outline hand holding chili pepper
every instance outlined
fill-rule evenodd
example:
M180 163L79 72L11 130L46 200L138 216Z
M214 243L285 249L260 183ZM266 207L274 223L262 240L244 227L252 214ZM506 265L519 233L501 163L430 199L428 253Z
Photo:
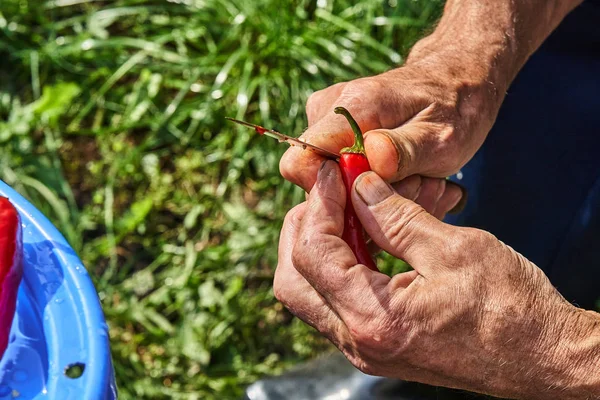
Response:
M0 197L0 358L1 358L8 344L10 331L15 312L18 289L22 275L22 236L20 220L17 210L12 205L7 198Z
M575 308L561 296L538 267L488 233L480 230L456 227L440 222L416 204L400 196L374 172L366 172L358 178L348 199L343 185L341 171L335 162L327 161L319 171L317 181L306 202L296 207L286 216L279 246L279 258L274 285L275 296L294 314L317 329L334 343L356 367L369 374L477 391L507 398L540 399L575 399L596 398L600 392L600 314ZM404 260L414 267L413 271L389 277L357 263L352 251L342 238L345 207L350 200L371 239L389 253Z
M333 113L334 106L342 106L349 110L363 130L366 153L372 169L389 182L400 182L410 179L409 185L418 187L419 194L415 201L440 219L451 210L460 211L466 200L460 187L443 179L457 172L472 156L481 144L492 124L499 104L495 98L490 99L487 80L472 82L478 77L467 68L449 68L447 59L440 62L406 66L375 76L337 84L312 94L305 107L309 126L302 136L303 140L334 152L352 144L352 133L346 121ZM291 147L284 155L280 163L281 174L288 180L310 191L316 179L316 172L324 158ZM446 72L450 70L461 71L465 76L458 77Z

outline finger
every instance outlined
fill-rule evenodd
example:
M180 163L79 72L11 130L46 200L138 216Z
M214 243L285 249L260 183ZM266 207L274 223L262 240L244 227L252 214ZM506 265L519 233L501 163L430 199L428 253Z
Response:
M421 206L428 212L440 220L444 218L447 213L452 212L458 212L464 205L463 197L466 195L466 191L459 185L447 179L422 177L418 175L412 175L392 184L393 189L404 198L414 201Z
M279 166L280 172L283 178L299 186L309 194L315 182L318 169L325 158L316 154L309 150L304 150L297 147L290 147L284 154L280 160Z
M409 263L419 274L426 275L431 273L436 264L422 261L434 259L439 251L444 248L447 237L452 237L451 227L439 221L414 202L406 199L396 193L393 188L374 172L368 172L363 174L356 180L352 196L353 205L369 236L383 249L394 256L402 259Z
M413 201L417 198L421 188L421 184L422 178L418 175L412 175L398 182L393 183L392 186L395 191L403 197ZM374 256L380 253L382 250L369 236L367 243L368 248L370 253Z
M333 312L325 301L312 287L293 266L292 259L292 250L297 238L300 225L306 209L306 203L302 203L294 208L286 215L279 242L278 263L275 273L273 287L276 298L280 301L295 315L327 336L336 343L336 337L344 332L345 328L337 315Z
M448 128L446 124L424 121L422 117L417 116L399 127L392 129L377 129L365 133L365 149L373 170L387 181L397 181L414 174L418 174L433 177L444 178L454 173L454 164L447 161L447 146L444 142Z
M301 137L307 142L335 153L339 153L342 148L351 146L354 141L354 136L350 126L344 117L335 113L332 107L325 111L325 116L307 129ZM285 179L301 187L309 193L316 181L318 169L324 158L310 151L297 147L291 147L284 154L280 161L280 172ZM358 97L341 97L334 103L334 107L343 106L349 110L359 125L363 132L380 127L379 117L373 107L369 107Z
M415 201L419 194L421 189L422 179L420 175L412 175L408 177L392 184L395 191L403 197Z
M394 275L388 285L391 290L402 289L406 289L420 274L415 270L405 272Z
M346 198L340 170L335 162L327 160L319 171L318 180L310 196L292 256L293 264L300 274L320 293L343 320L353 312L364 311L366 306L378 303L375 294L386 285L389 279L386 275L373 271L361 264L357 264L356 259L350 248L341 238L344 227L344 210Z
M312 93L308 99L306 106L306 111L309 127L320 120L335 107L335 103L340 96L347 82L341 82L333 85L325 89Z
M468 200L468 193L466 189L462 186L461 185L451 181L448 182L452 186L456 186L461 192L461 196L457 204L448 211L449 214L454 214L459 213L464 210Z
M450 181L446 181L445 190L443 194L436 205L436 209L433 215L437 218L441 220L445 217L446 214L457 207L461 201L463 197L463 191L460 186L457 185Z
M446 187L446 180L437 178L430 178L424 177L422 180L421 189L418 196L415 200L415 202L422 206L426 211L433 215L435 213L438 203L445 191Z

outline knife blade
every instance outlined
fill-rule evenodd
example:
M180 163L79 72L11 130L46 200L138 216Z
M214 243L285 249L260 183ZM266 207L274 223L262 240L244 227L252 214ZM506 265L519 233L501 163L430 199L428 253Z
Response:
M226 117L227 120L231 121L254 130L261 135L267 136L276 139L280 142L288 143L289 145L299 147L310 150L319 155L327 158L335 160L339 159L340 155L322 148L303 141L299 138L292 137L272 129L268 129L261 126L232 118Z

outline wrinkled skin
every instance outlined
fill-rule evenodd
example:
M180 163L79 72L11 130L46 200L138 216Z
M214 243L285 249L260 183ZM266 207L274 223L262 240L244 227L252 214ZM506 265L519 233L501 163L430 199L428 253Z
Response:
M342 117L333 113L333 108L337 106L347 107L365 133L365 149L372 169L389 182L402 182L407 179L422 179L419 183L420 195L416 200L429 211L435 204L434 214L441 218L449 211L458 205L463 195L459 187L441 178L454 174L470 159L483 142L496 116L501 100L496 91L484 78L477 79L473 76L463 78L450 68L431 67L429 60L422 60L380 75L337 84L313 94L306 105L309 127L302 137L309 142L335 152L352 144L353 136L348 124ZM315 182L317 170L322 160L321 156L295 148L290 148L280 162L281 173L287 179L310 191Z
M276 297L297 316L317 329L337 346L355 366L366 373L476 391L511 398L545 399L552 398L571 399L596 398L600 393L600 319L598 314L578 309L567 302L555 289L540 269L489 233L475 229L455 227L442 223L415 203L401 196L374 172L367 172L356 180L351 199L347 199L337 164L329 160L319 172L317 181L306 202L294 208L286 217L279 245L279 261L275 275L274 290ZM389 253L408 262L415 270L390 277L359 264L341 237L345 202L351 200L367 232L376 244Z
M414 174L442 178L453 174L469 160L482 143L494 120L500 104L492 87L472 78L453 77L454 71L444 71L423 61L375 76L337 84L315 93L310 97L306 106L309 128L302 137L310 143L335 151L352 144L352 133L343 117L333 114L333 107L345 106L352 114L365 133L365 148L373 170L388 181L397 181ZM319 156L291 147L281 160L280 169L285 178L308 190L314 185Z
M558 24L582 0L446 0L444 14L433 33L416 44L403 66L379 75L338 84L312 94L306 107L309 127L302 137L309 142L336 152L352 143L352 133L343 119L332 112L334 107L343 106L351 112L365 133L366 152L373 171L360 176L349 199L345 195L336 164L330 162L318 173L323 158L292 148L281 158L281 175L310 192L306 202L289 211L282 230L274 288L275 294L291 311L331 340L355 366L367 373L521 399L600 399L600 315L576 308L562 298L539 268L490 234L480 230L448 226L438 220L465 199L459 188L440 179L457 172L478 150L494 122L507 89L521 67ZM414 271L389 277L359 264L340 236L343 230L343 209L350 200L374 245L413 265Z
M365 147L372 169L388 182L397 182L414 175L426 176L441 185L440 179L455 173L473 156L485 139L494 122L509 85L528 58L560 22L582 0L447 0L443 15L433 33L419 41L412 49L404 65L379 75L337 84L314 93L305 104L309 127L302 136L304 140L335 152L352 144L352 133L342 117L333 113L334 107L341 106L350 110L365 134ZM291 147L281 160L280 169L284 177L309 192L316 181L318 167L323 160L317 155ZM437 203L437 214L441 215L458 205L462 193L454 184L445 184L443 188L425 189L416 201L427 209L429 204Z

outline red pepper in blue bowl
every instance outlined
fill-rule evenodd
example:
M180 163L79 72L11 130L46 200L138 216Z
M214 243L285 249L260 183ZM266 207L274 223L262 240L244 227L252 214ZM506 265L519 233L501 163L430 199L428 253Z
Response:
M17 211L7 198L0 196L0 358L2 357L8 345L10 331L15 312L18 289L22 276L22 265L23 253L21 224L19 215Z

